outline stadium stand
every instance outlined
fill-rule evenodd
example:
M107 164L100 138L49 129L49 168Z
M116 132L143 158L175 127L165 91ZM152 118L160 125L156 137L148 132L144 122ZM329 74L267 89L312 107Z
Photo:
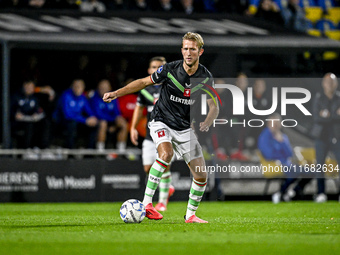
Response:
M334 30L336 29L334 23L329 20L324 19L320 20L316 23L315 27L322 32L324 32Z
M321 8L317 6L312 6L308 7L304 7L305 13L306 18L314 24L322 18L323 12L322 8Z
M334 24L338 24L340 21L340 7L334 7L327 9L327 13L324 16L325 19L331 20Z

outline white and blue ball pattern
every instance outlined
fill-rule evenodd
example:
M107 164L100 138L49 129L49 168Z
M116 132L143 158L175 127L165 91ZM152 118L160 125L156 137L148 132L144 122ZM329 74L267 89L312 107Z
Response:
M120 216L122 220L126 223L138 223L142 222L145 217L146 213L145 207L142 202L136 199L129 199L123 203L120 209Z

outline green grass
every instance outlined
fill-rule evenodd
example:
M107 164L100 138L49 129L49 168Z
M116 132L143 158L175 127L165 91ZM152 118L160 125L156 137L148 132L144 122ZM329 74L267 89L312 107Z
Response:
M183 218L186 208L186 202L174 202L169 204L168 211L164 213L164 219L160 221L153 221L146 219L140 224L124 224L119 217L119 208L122 203L60 204L0 204L0 255L15 254L120 254L170 254L174 255L185 254L204 254L208 255L223 254L322 254L340 254L340 204L336 202L330 202L323 204L316 204L311 202L285 203L274 205L268 202L203 202L200 206L197 216L209 221L209 224L185 224Z

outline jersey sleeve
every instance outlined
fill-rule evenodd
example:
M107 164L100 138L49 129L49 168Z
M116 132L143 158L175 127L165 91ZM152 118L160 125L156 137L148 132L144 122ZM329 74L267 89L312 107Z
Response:
M159 69L150 76L150 77L153 83L161 83L165 78L166 80L167 76L168 64L165 64L158 68Z

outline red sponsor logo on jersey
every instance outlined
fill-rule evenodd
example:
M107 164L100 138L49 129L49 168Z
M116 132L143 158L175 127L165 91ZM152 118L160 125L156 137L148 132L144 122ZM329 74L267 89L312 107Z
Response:
M165 132L166 131L162 130L157 132L158 136L158 138L164 137L165 136Z
M190 97L190 92L192 91L188 88L186 89L184 89L184 91L183 95L186 97Z

